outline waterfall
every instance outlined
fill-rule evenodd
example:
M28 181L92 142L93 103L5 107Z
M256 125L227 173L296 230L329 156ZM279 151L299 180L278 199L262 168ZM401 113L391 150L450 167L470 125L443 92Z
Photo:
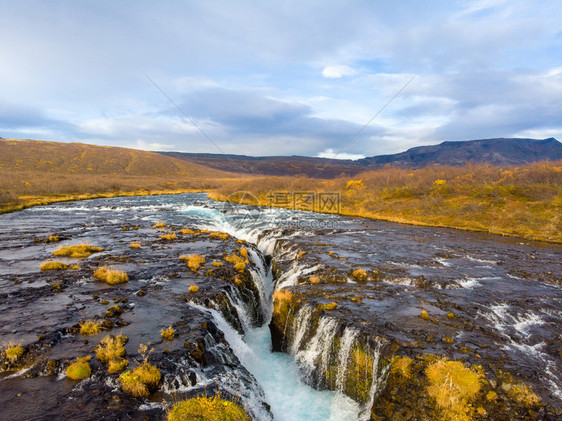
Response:
M338 391L343 392L345 384L345 377L349 363L349 358L351 349L358 335L358 331L352 328L346 327L343 334L341 338L338 366L336 385Z
M388 373L387 367L381 370L379 366L381 351L384 341L378 338L374 339L375 347L370 346L366 341L361 339L359 330L348 326L343 328L335 319L325 316L315 317L312 306L304 305L293 314L291 325L286 331L284 339L287 352L296 360L305 381L318 388L336 390L349 396L361 404L359 412L356 419L367 421L370 417L370 410L376 397L381 390Z
M306 380L320 387L320 379L326 368L331 354L332 345L338 326L337 322L333 319L324 317L319 320L318 327L314 335L303 350L298 351L294 356L297 360L302 368ZM318 373L318 379L314 382L313 377L313 373Z
M309 322L312 315L312 308L306 305L300 308L297 314L294 318L294 325L292 331L292 340L290 345L289 352L293 356L297 354L309 326Z

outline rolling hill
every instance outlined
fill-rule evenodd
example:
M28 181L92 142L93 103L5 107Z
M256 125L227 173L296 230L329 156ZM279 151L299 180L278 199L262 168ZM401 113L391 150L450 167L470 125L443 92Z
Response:
M216 169L204 167L200 165L160 154L132 149L91 145L79 143L65 143L31 140L7 139L0 139L0 169L14 171L30 171L52 173L75 174L95 174L139 176L175 177L182 176L204 178L224 177L231 175Z

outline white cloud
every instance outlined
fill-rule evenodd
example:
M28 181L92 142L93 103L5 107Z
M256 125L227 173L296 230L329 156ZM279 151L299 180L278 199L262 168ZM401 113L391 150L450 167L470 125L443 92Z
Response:
M337 65L333 66L330 66L323 68L322 75L327 78L341 78L345 76L351 76L357 74L357 71L352 68L348 66L342 65Z
M345 160L355 160L365 158L365 155L361 154L355 154L342 152L338 154L333 148L329 148L319 153L315 157L322 158L334 159Z

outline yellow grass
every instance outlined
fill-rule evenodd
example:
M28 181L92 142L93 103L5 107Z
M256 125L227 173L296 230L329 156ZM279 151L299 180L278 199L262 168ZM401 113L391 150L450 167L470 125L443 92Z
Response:
M49 261L50 262L46 262L42 263L40 267L41 271L58 270L65 270L70 268L70 266L66 264L61 262L57 262Z
M189 291L193 293L197 293L199 291L199 287L196 285L192 285L189 287Z
M168 232L168 233L161 235L160 236L161 239L169 241L172 240L176 239L176 233L174 232Z
M188 256L180 256L180 260L185 261L186 261L189 268L194 272L196 272L205 262L205 258L204 256L196 255L192 255Z
M20 358L22 357L24 353L24 349L23 347L19 345L14 345L16 346L8 346L4 351L6 358L13 364Z
M425 373L428 381L427 391L429 396L435 399L436 404L442 411L444 420L471 420L471 404L480 390L481 386L481 375L472 369L465 366L463 362L459 361L451 361L442 359L426 367Z
M367 271L363 269L358 268L353 271L353 277L358 281L363 281L367 280Z
M73 258L84 258L88 257L92 254L104 251L103 247L98 247L87 244L81 244L77 245L63 246L51 253L56 256L61 256Z
M215 232L210 232L208 237L221 239L225 240L229 238L230 236L230 235L224 232L220 232L219 231Z
M317 206L316 211L371 218L417 225L450 227L562 243L562 161L546 161L515 167L470 164L462 167L434 166L421 169L411 169L390 167L365 172L352 178L342 177L331 180L323 180L299 177L257 177L237 180L209 193L211 199L224 200L231 194L238 191L253 193L246 197L257 197L261 205L282 206L271 202L271 192L307 192L324 193L333 192L340 195L340 209Z
M318 305L318 309L319 311L326 310L333 310L337 308L338 304L335 302L330 302L332 303L324 304L320 304Z
M130 371L126 371L119 376L119 380L121 384L123 391L135 397L146 397L150 395L150 390L155 389L160 381L161 375L160 370L145 361L144 363Z
M175 335L175 329L172 328L172 326L170 326L166 329L162 329L161 331L161 335L163 339L168 340L170 341L174 339Z
M101 322L92 321L88 320L80 323L80 334L84 336L89 336L97 334L101 332Z
M108 366L108 373L112 374L123 370L128 366L129 362L125 359L113 359L109 361Z
M273 311L275 315L275 318L279 320L281 326L284 326L286 322L288 314L292 305L293 300L293 296L292 291L288 290L281 289L274 292L273 297L273 304L274 306Z
M251 419L241 406L236 403L222 399L219 395L211 398L204 396L199 397L179 402L173 406L167 415L167 421L174 421L198 420L203 421L250 421Z
M100 362L104 363L108 363L113 360L120 360L124 357L126 352L124 345L127 343L128 339L126 336L122 335L116 337L112 335L105 335L101 340L99 344L95 349L96 353L96 357Z
M508 393L514 400L523 404L529 407L534 407L540 404L541 400L533 391L530 387L523 383L515 383L511 388Z
M116 269L112 269L107 267L101 267L95 271L93 275L94 278L107 283L111 285L115 285L125 283L129 281L128 275L124 272Z
M132 242L131 244L130 242L130 247L134 249L138 249L141 248L141 243L137 242Z

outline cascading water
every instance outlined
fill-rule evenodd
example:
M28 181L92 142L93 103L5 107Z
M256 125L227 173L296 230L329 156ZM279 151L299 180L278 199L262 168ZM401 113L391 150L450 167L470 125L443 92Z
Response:
M350 396L362 402L356 419L365 420L370 419L370 409L387 376L387 371L386 367L381 370L379 366L382 341L377 339L374 348L360 341L360 331L346 326L340 336L341 327L335 319L323 316L315 320L310 306L304 305L293 315L291 326L286 327L284 335L285 347L297 362L305 379L308 383L320 388L331 388Z
M357 330L346 327L343 334L341 338L341 342L339 355L338 368L338 372L336 384L338 391L343 392L345 384L345 378L347 370L349 363L349 358L352 347L358 335Z
M227 322L223 314L215 309L199 308L210 313L240 361L254 376L264 391L266 400L271 406L271 410L276 420L296 421L301 420L327 420L336 421L366 419L361 406L341 392L326 390L316 390L303 381L303 372L295 362L294 355L283 353L274 353L270 350L272 346L271 333L267 325L271 318L274 284L271 266L267 264L263 255L277 253L297 255L294 250L279 250L277 241L281 231L273 230L264 234L262 230L251 225L233 226L221 213L207 209L202 210L193 206L186 211L190 213L197 212L203 219L202 224L205 228L224 231L236 237L250 242L256 245L260 252L248 248L249 257L254 266L249 270L262 299L261 308L265 322L261 327L253 326L248 315L246 306L237 294L228 293L228 299L239 314L244 331L243 336ZM326 327L317 336L315 348L313 352L321 356L322 371L326 371L331 352L330 347L331 342L323 338L322 332L328 333L327 338L332 339L339 324L327 318L324 323ZM275 285L278 289L284 286L293 285L299 277L315 271L318 267L308 268L297 263ZM305 336L304 329L309 329L308 321L311 315L311 308L303 313L309 315L299 322L302 329L297 334L296 349ZM262 415L263 419L268 419L266 415Z

